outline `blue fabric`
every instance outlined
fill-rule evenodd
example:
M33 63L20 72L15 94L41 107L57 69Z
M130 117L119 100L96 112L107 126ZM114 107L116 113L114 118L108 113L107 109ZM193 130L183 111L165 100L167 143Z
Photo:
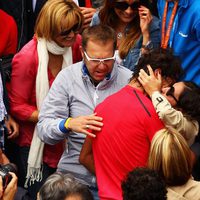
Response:
M128 54L124 60L123 58L122 65L124 66L132 71L134 71L135 65L137 64L140 57L140 51L142 44L142 40L143 42L142 36L136 43L136 45L132 48L130 49ZM151 22L150 29L150 39L153 44L154 49L155 48L159 47L160 43L160 22L158 18L157 17L153 17L152 24Z
M89 189L93 196L94 200L99 200L100 199L98 193L98 188L96 187L89 187Z
M64 133L68 133L69 131L65 126L66 119L64 119L59 123L59 127L60 131L62 131Z
M140 37L140 38L136 43L134 47L130 49L128 55L122 61L121 65L122 65L127 68L131 70L132 71L134 71L135 66L137 63L139 59L140 55L140 51L142 44L142 37ZM152 22L150 26L150 40L152 41L153 45L154 48L159 47L160 43L160 22L158 18L154 16ZM93 18L91 22L91 26L94 25L100 24L100 20L98 14L98 12L96 12L93 16Z
M200 4L199 0L179 0L179 5L175 19L175 23L173 25L174 29L169 36L172 41L171 47L173 48L175 55L180 57L182 63L182 67L185 73L181 80L193 81L200 86L200 11L199 13L200 8ZM162 19L163 11L164 13L165 0L158 0L158 10L160 19ZM170 18L173 7L173 2L169 2L166 27L167 26Z

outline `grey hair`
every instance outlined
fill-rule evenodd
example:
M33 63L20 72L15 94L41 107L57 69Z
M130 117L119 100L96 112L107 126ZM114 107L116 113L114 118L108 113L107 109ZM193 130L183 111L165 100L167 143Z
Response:
M47 179L43 185L40 189L39 194L39 200L65 200L67 197L72 196L78 196L82 199L80 200L93 200L93 197L87 186L82 184L75 179L71 174L64 174L56 172L47 178Z

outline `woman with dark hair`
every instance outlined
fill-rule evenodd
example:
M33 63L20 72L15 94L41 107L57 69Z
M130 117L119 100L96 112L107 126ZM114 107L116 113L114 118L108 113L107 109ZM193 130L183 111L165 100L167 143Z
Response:
M111 26L115 30L117 38L118 55L118 59L121 64L126 67L134 71L134 68L139 58L140 54L148 51L148 50L159 46L160 40L160 31L159 20L155 17L152 16L148 7L148 0L105 0L104 4L100 11L94 14L93 19L91 25L99 24L100 23Z
M139 77L138 79L143 86L148 95L151 97L153 104L160 118L165 124L167 126L171 126L178 130L185 138L189 145L192 145L199 131L200 115L200 89L195 83L191 82L183 81L185 82L179 82L175 83L169 87L160 88L162 84L161 81L161 75L158 71L157 77L154 75L151 67L147 65L149 72L149 76L144 70L140 70Z

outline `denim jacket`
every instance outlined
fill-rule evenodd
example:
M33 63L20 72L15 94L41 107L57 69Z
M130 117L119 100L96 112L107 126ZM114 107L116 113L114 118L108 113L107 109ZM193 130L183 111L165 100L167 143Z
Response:
M122 65L131 70L134 71L135 66L137 63L139 59L140 55L140 51L142 44L142 36L141 36L136 43L135 46L130 49L128 54L124 60L123 58L121 65ZM152 21L150 25L150 39L153 44L153 46L154 48L159 47L160 43L160 22L158 18L154 16ZM91 26L94 25L96 25L100 23L100 18L99 20L98 12L96 12L93 17L93 18L91 22Z

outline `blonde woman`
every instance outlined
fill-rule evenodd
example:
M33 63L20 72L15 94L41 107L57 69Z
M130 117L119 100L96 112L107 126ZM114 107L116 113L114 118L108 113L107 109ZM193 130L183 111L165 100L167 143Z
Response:
M148 163L148 167L151 169L156 170L165 181L168 187L167 189L168 191L167 195L169 200L200 200L200 182L194 181L191 176L192 169L192 165L191 152L188 145L182 135L173 128L168 128L166 129L162 129L156 133L152 141L150 151Z
M30 192L33 199L44 180L56 170L57 164L63 151L63 145L62 143L52 146L43 144L37 136L37 130L34 128L38 120L38 114L43 100L48 92L50 86L61 69L81 60L81 54L79 50L80 38L81 37L76 35L81 31L83 24L83 16L77 5L72 0L50 0L46 2L38 16L35 28L35 36L14 58L12 65L13 69L12 73L11 82L9 88L9 94L11 105L11 112L19 124L20 128L20 135L16 141L19 148L19 151L17 157L19 172L20 173L19 178L20 185L23 185L27 172L27 187L32 183L35 188ZM27 159L28 161L28 171L27 168Z

